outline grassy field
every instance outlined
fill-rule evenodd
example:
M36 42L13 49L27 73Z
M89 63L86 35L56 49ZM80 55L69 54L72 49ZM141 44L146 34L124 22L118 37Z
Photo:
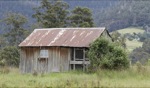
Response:
M136 40L130 41L127 39L126 42L127 48L130 53L133 49L134 49L138 47L141 47L143 43ZM127 28L118 30L119 33L123 34L130 33L130 34L137 33L145 33L143 32L145 31L140 28L135 28L131 27L133 28Z
M140 47L141 47L143 43L135 40L131 41L130 42L127 38L126 42L127 48L129 52L133 51L135 48Z
M36 76L35 76L32 74L20 74L18 70L19 69L11 69L9 73L3 73L1 68L0 79L0 87L4 88L5 87L35 87L42 88L49 87L47 88L56 87L68 87L66 88L75 87L150 87L150 69L148 70L147 68L141 69L136 69L136 67L130 69L121 71L117 71L101 70L96 73L86 73L74 71L75 72L61 73L57 73L43 74L39 74Z
M129 28L121 29L117 31L122 34L131 33L129 34L138 33L144 33L144 30L140 28L130 27Z

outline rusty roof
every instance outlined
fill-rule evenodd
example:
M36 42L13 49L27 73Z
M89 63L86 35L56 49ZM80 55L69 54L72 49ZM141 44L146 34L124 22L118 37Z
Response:
M106 28L44 28L42 29L35 29L23 42L18 45L21 47L28 47L45 46L58 46L75 47L89 47L90 42L91 43L100 36L105 29Z

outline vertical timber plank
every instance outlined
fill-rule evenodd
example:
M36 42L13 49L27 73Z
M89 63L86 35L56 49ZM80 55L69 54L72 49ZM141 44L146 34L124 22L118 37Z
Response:
M69 70L70 66L71 55L70 51L71 53L71 49L69 48L67 49L68 51L67 55L68 53L68 61L67 59L68 64L67 67L68 65L67 70L68 72L70 69Z

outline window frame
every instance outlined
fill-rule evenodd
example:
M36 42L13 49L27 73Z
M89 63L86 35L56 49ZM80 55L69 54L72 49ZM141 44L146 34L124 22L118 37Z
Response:
M48 58L49 57L49 53L48 49L40 49L40 58Z
M75 55L75 61L83 61L84 60L84 49L76 48L74 49ZM82 56L83 58L76 58L77 52L76 54L77 50L82 50L82 54L83 52Z

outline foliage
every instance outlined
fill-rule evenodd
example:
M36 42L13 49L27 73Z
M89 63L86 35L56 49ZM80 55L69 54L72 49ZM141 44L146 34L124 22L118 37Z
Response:
M150 58L149 58L146 64L148 66L150 66Z
M89 8L92 10L92 14L94 19L94 21L97 27L104 26L108 28L111 31L117 30L121 28L125 28L131 26L139 26L144 27L149 25L150 21L149 22L150 16L150 10L149 12L150 5L149 7L150 1L146 0L123 0L111 1L113 0L105 1L98 1L100 0L94 1L90 0L86 1L86 0L81 1L79 0L74 1L64 0L70 5L69 10L75 7L76 6L88 7ZM2 8L0 8L1 13L0 14L0 19L1 17L2 19L6 12L15 12L23 14L29 18L29 20L28 18L30 24L35 22L35 18L34 20L31 15L35 13L34 12L32 9L33 7L38 8L39 4L41 1L34 0L20 1L22 0L12 1L4 1L2 0L0 1ZM50 2L55 0L49 0ZM5 27L0 25L2 29L3 27ZM2 32L1 29L0 32ZM13 6L12 4L13 2Z
M98 27L99 26L103 25L107 27L110 31L113 31L119 29L128 27L132 26L141 27L150 26L150 20L149 22L150 16L150 9L149 11L150 7L150 1L146 1L140 0L136 1L132 0L130 1L119 1L119 3L106 9L100 11L97 15L98 15L97 22L96 22Z
M4 21L7 26L6 27L7 32L4 34L4 37L6 37L8 44L9 45L15 46L13 45L17 46L26 36L27 30L25 30L23 26L24 26L24 25L27 21L26 17L21 14L13 13L9 13L6 17L5 19L4 17Z
M129 66L129 59L128 61L127 55L124 49L121 48L121 46L116 45L112 42L109 41L104 38L99 38L96 40L90 45L90 50L89 48L88 56L91 62L91 66L94 70L94 68L97 70L101 68L104 69L121 69L128 68Z
M29 31L24 28L24 27L27 21L26 17L24 15L17 13L8 13L4 19L3 18L3 22L4 22L6 26L5 28L5 32L4 34L0 36L0 65L3 66L17 66L18 68L19 64L19 55L18 44L27 36L28 32Z
M133 51L130 55L131 60L133 64L137 62L138 61L143 64L147 64L145 63L149 60L147 59L150 59L150 45L149 47L150 43L150 38L146 39L143 43L142 47L137 48L134 50Z
M0 36L0 49L6 45L5 41L5 37L4 36Z
M135 29L130 28L132 29L128 28L130 29L127 28L125 29L119 30L119 32L117 31L112 32L111 36L112 36L114 40L123 39L124 41L123 37L129 40L130 41L137 40L135 41L143 42L147 39L150 38L150 33L140 29L140 30L133 28ZM124 42L126 42L125 40ZM125 31L127 32L124 32Z
M12 0L14 1L10 0L0 0L1 5L0 12L1 10L0 15L0 19L2 19L4 15L8 12L14 12L23 14L27 17L29 22L27 26L26 27L28 27L28 25L33 24L31 23L35 23L35 19L33 17L32 19L32 14L36 13L33 10L33 8L35 8L39 7L40 3L43 0ZM107 8L113 5L115 5L113 4L118 2L110 1L97 1L93 0L95 1L87 0L89 1L85 0L82 1L78 0L72 0L74 1L70 0L72 1L68 0L63 0L69 4L69 8L71 8L68 10L75 8L73 7L79 6L91 8L93 16L94 18L94 14L97 14L101 8ZM4 32L1 29L6 26L2 25L4 23L0 23L0 28L1 26L0 33ZM56 1L54 0L48 0L51 1ZM95 19L97 19L96 17Z
M127 53L131 53L135 48L140 47L142 46L143 42L140 42L140 39L139 34L143 34L144 32L145 31L141 28L130 27L128 28L123 29L117 31L120 33L122 34L120 35L124 35L126 39L125 45L126 43L126 50L129 52ZM134 35L135 34L137 35Z
M76 27L93 27L94 25L94 23L92 17L92 12L87 8L77 7L71 11L70 16L69 15L69 10L68 12L69 5L66 3L62 1L54 1L42 0L41 4L42 5L37 8L35 8L36 13L32 16L37 19L37 23L38 21L40 25L41 24L42 27L48 28L69 27L67 26Z
M71 22L71 26L74 27L93 27L94 25L92 15L92 13L89 8L79 7L77 7L73 9L70 17L69 18Z
M150 38L150 33L148 32L144 32L143 34L139 33L138 36L139 37L141 42L143 42L147 39Z
M0 65L3 66L19 66L19 51L17 47L13 46L7 46L3 48L0 52L0 62L1 64Z
M56 0L55 2L54 0L50 1L46 0L42 0L41 3L42 4L38 7L33 9L37 12L34 14L33 13L33 17L37 19L37 23L38 22L40 23L42 27L47 28L63 27L66 27L67 23L66 25L67 19L68 10L67 12L68 6L68 4L62 1Z
M14 1L10 0L9 1L7 0L8 1L0 0L1 5L0 12L0 18L1 19L5 18L5 17L8 12L13 13L18 13L22 14L28 18L28 22L25 26L25 28L29 28L27 27L36 21L32 18L32 16L33 12L34 13L32 8L37 7L38 3L39 2L34 0L34 1L25 0L27 1L17 0L12 0ZM0 26L1 30L0 28L0 34L6 33L4 32L7 30L4 30L6 26L3 21L2 23L1 20L0 21Z
M126 37L125 36L120 34L119 32L115 31L111 34L111 36L114 42L120 45L124 48L126 48Z

